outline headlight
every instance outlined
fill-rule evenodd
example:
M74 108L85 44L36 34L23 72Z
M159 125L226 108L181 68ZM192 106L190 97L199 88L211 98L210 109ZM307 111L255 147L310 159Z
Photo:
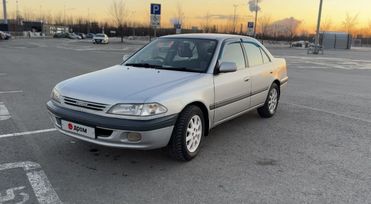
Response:
M118 104L112 107L107 113L119 115L136 116L151 116L160 114L165 113L167 112L167 108L160 104L156 103L151 103L147 104Z
M51 98L55 101L59 103L61 103L61 96L59 92L54 88L51 94Z

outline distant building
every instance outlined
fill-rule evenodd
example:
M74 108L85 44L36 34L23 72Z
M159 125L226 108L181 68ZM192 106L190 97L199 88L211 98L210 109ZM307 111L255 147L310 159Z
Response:
M320 33L320 44L322 45L324 49L351 49L352 40L352 36L350 34L342 32L324 32Z
M49 25L41 21L24 21L21 19L8 19L8 24L0 24L0 30L2 31L6 31L10 32L13 36L26 36L30 37L45 36L53 36L54 34L61 33L68 33L71 29L67 26Z
M0 31L8 31L9 27L8 28L8 24L2 24L1 22L0 27Z
M43 28L43 34L44 32L46 36L53 36L54 34L65 33L69 33L70 30L68 26L49 25L44 25Z
M16 36L17 34L23 31L23 27L22 22L20 19L8 19L8 24L0 24L0 30L5 31L7 31L11 33Z
M43 27L44 23L41 21L23 21L23 31L35 32L42 33L43 31Z

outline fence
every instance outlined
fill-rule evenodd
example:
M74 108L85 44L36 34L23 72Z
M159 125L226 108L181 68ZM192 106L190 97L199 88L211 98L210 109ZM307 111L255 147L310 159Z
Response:
M371 37L367 37L369 38L358 38L353 40L352 46L357 47L371 47Z

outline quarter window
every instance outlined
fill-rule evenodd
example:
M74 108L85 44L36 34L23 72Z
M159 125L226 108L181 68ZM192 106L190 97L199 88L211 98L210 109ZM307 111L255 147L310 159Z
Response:
M225 62L232 62L236 63L238 69L243 69L246 67L245 60L241 45L240 43L233 43L225 46L223 53L222 61Z
M244 47L246 51L247 56L250 68L251 67L252 67L264 64L263 58L261 52L260 47L257 46L257 45L250 43L243 43Z
M266 53L261 47L260 49L262 54L263 60L263 61L265 64L270 62L270 59Z

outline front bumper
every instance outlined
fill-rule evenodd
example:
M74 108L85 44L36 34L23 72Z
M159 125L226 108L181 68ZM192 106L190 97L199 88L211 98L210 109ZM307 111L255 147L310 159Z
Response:
M161 148L167 146L172 134L173 128L177 118L176 114L155 119L147 120L133 120L107 117L84 112L77 111L65 108L58 105L51 101L47 102L47 109L48 109L55 127L62 133L69 136L85 141L105 146L121 148L138 149L142 149L144 150ZM72 132L66 131L61 129L61 120L68 121L95 128L95 139L76 134ZM127 135L131 132L138 133L142 136L140 141L133 142L128 140Z

